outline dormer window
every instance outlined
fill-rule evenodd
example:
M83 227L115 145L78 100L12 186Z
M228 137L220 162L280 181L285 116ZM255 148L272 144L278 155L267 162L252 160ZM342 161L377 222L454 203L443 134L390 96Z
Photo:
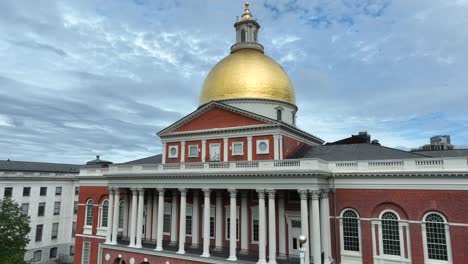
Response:
M178 146L170 146L169 149L169 153L168 153L169 158L177 158L178 156Z
M281 108L277 108L276 110L277 118L278 121L282 121L282 109Z

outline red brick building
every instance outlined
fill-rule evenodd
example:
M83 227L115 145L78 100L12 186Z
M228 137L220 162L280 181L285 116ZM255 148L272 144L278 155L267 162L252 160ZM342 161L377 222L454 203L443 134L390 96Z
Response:
M305 258L312 263L468 263L468 151L407 152L365 142L342 143L324 145L324 141L296 127L296 107L294 90L287 75L280 65L263 53L263 46L258 43L259 26L247 7L242 18L235 23L236 43L231 48L231 54L219 62L208 75L201 93L200 108L158 133L163 147L163 154L119 164L113 164L97 161L81 170L79 178L80 186L75 263L270 263L298 263L298 236L304 234L307 238Z

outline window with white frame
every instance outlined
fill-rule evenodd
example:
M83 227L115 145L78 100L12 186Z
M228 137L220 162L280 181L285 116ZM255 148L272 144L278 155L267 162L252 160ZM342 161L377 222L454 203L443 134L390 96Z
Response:
M198 157L198 145L189 145L189 157Z
M86 220L85 225L88 226L92 226L93 222L93 210L94 206L93 201L94 200L90 199L86 202L85 218Z
M192 206L187 205L186 210L186 236L191 236L192 234Z
M21 207L21 211L23 215L28 215L29 211L29 203L23 203Z
M238 155L243 155L243 142L233 142L232 145L232 154L233 156Z
M340 222L342 233L342 244L343 250L347 251L360 252L360 233L359 218L357 214L354 210L350 209L345 209L342 213L342 217Z
M82 259L82 264L90 264L90 246L91 246L90 242L83 242L83 246Z
M441 214L434 212L430 212L424 217L423 228L423 235L425 235L425 239L423 239L425 254L428 263L445 263L449 261L449 250L447 241L449 240L449 236L448 229L445 228L447 223L445 219Z
M225 232L225 239L228 240L230 239L230 226L231 222L230 215L230 206L227 206L225 207L226 211L226 218L225 227L226 225ZM239 238L239 207L236 207L236 240L240 239Z
M57 239L58 237L59 227L59 223L53 223L52 227L51 238L52 239Z
M172 145L174 146L169 146L168 155L169 158L177 158L178 156L178 146L176 145Z
M252 230L251 236L251 240L253 244L257 244L259 240L259 219L258 206L256 206L251 208L252 218L251 226Z
M105 199L99 208L99 216L100 214L99 224L98 226L102 228L107 228L108 217L109 209L109 201Z
M172 212L171 208L171 204L169 203L165 203L164 206L164 220L163 225L164 223L163 229L163 233L169 234L171 230L171 212Z
M268 154L269 152L269 140L257 140L256 143L256 153L259 154Z
M40 250L36 250L35 252L34 250L33 259L32 261L35 262L41 261L42 251Z
M61 203L59 200L58 202L54 202L54 213L52 214L56 215L60 215Z
M381 236L383 250L383 254L386 255L400 256L401 254L400 241L399 218L395 212L389 211L385 211L381 216L381 224L382 238Z

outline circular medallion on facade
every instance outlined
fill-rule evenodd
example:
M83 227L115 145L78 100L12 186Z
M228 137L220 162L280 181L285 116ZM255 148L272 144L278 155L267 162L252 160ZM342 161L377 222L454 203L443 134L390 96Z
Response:
M170 154L175 156L177 154L177 150L175 148L171 148L170 150Z
M260 151L265 152L267 149L267 144L265 142L261 142L259 145L259 147Z
M135 264L135 260L132 256L132 259L131 257L129 263L131 264Z
M105 260L108 261L109 261L111 257L110 254L107 253L105 256Z

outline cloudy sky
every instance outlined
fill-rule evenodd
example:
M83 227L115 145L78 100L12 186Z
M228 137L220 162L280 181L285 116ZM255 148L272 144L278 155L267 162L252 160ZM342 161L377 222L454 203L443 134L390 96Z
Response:
M0 159L82 163L98 155L117 163L160 153L160 143L155 133L198 107L198 97L204 78L217 61L227 55L234 40L234 21L243 11L243 1L225 0L101 0L59 1L1 0L0 5ZM252 0L251 10L262 26L260 40L269 55L281 63L289 74L296 89L299 127L329 141L341 139L359 131L367 131L387 147L412 148L427 143L430 136L437 134L451 134L453 144L468 148L468 0L335 0L331 1L309 0L298 1Z

